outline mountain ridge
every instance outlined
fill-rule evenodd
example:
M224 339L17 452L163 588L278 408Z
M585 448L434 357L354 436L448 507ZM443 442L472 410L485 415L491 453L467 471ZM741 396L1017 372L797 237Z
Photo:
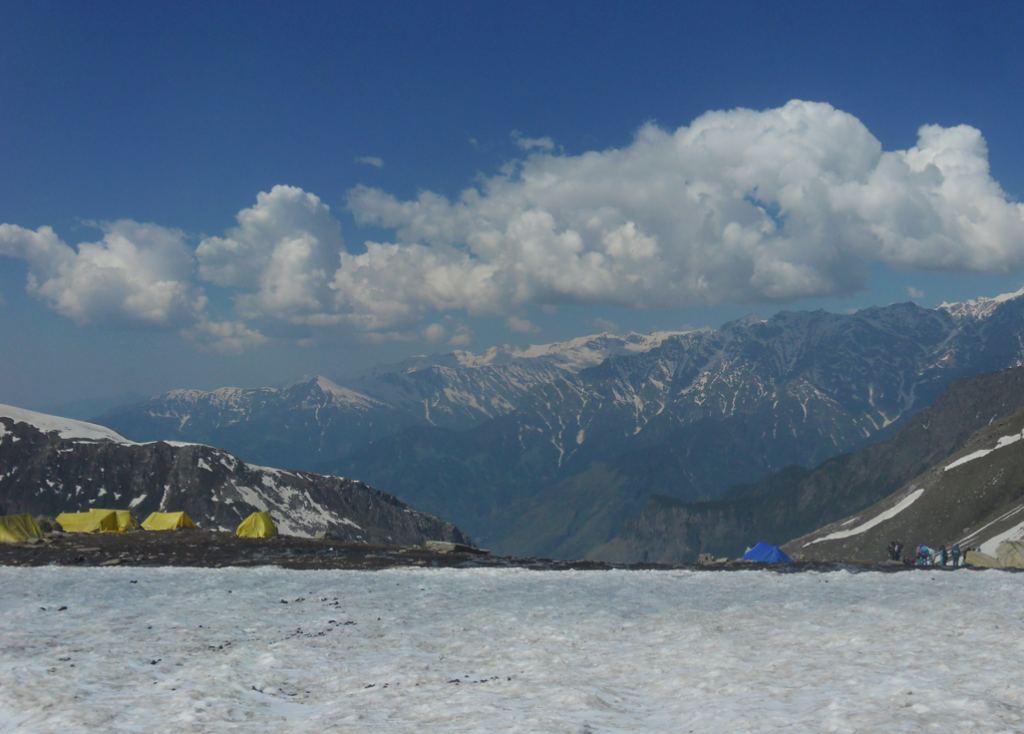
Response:
M106 507L129 509L143 516L155 511L185 511L200 525L211 529L232 530L253 511L270 511L281 533L307 537L323 531L341 540L393 545L418 545L429 539L471 544L470 538L448 522L414 510L392 496L354 480L248 464L218 448L197 444L159 441L147 443L133 442L105 427L0 405L0 514L32 513L48 515Z
M454 520L497 550L524 555L576 555L610 540L624 520L656 492L690 502L713 500L736 483L751 483L793 464L809 467L892 433L959 377L1022 363L1023 292L926 309L910 302L863 309L852 314L782 311L767 319L750 316L707 330L612 337L605 334L528 348L494 348L477 356L465 351L415 358L331 383L361 396L342 405L324 391L319 377L291 387L290 400L275 402L265 388L253 390L254 400L268 407L231 423L212 425L204 436L178 431L172 420L190 416L184 427L201 425L184 407L169 410L155 431L163 437L216 443L254 462L358 476L410 502ZM132 415L105 422L133 435ZM588 487L603 505L587 509Z
M716 330L675 335L645 353L610 357L600 364L530 390L514 411L477 427L463 442L422 431L393 434L349 455L335 466L340 472L362 477L456 520L497 551L560 556L608 542L623 519L656 491L687 501L711 500L737 482L753 482L791 464L810 466L870 442L877 433L894 430L960 376L1021 363L1024 299L994 299L992 307L924 309L912 303L862 309L854 314L783 311L768 319L746 318ZM731 453L710 459L699 434L720 431ZM594 525L584 495L590 491L604 503L592 511L607 518ZM588 470L602 465L600 488L586 479ZM509 514L511 507L531 508L518 520ZM490 446L478 452L481 440Z

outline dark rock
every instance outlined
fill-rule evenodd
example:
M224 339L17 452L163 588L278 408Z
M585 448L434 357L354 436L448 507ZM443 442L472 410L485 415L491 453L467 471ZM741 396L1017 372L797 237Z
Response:
M243 519L256 510L269 510L282 534L311 535L325 529L335 538L344 541L413 546L435 538L472 546L470 539L452 524L414 510L396 498L355 480L246 464L225 451L201 445L137 444L124 440L62 439L57 432L44 433L28 422L16 422L0 413L0 514L32 513L54 516L64 512L87 511L93 507L123 509L130 508L141 522L152 511L184 511L202 528L234 530Z

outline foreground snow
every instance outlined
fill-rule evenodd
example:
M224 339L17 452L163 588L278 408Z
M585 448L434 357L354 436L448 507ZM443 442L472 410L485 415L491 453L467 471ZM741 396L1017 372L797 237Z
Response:
M1017 667L1024 656L1024 576L993 572L840 573L538 572L515 570L395 570L383 572L298 572L279 569L0 569L0 731L53 732L135 731L400 732L686 732L1021 731L1024 726L1024 686Z

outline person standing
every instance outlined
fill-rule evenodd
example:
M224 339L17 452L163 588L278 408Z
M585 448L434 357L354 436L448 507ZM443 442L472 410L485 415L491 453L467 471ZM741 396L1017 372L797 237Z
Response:
M958 543L953 545L952 551L953 568L959 567L959 561L961 553L960 548Z
M940 546L939 554L939 558L941 566L946 567L948 560L948 555L947 550L944 544Z

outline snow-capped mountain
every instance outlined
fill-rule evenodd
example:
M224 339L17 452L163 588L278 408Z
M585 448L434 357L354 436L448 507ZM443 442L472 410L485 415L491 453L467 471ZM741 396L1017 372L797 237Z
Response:
M733 484L754 481L790 464L810 466L869 442L932 401L955 378L1021 364L1024 359L1024 293L928 309L909 303L865 309L853 314L784 311L766 320L750 317L715 330L672 335L647 352L609 357L600 364L535 387L522 398L516 410L455 437L439 431L412 431L385 438L345 458L336 468L454 520L494 548L520 554L579 555L610 538L625 515L638 511L648 496L659 493L686 500L713 499Z
M186 511L202 528L232 530L251 512L268 509L283 534L311 536L322 530L344 540L397 545L417 545L430 538L465 543L469 539L450 523L414 510L389 495L352 480L248 464L222 450L198 444L133 442L105 427L0 405L0 514L34 513L54 516L62 512L84 511L91 508L130 509L141 519L154 511Z
M713 499L735 483L752 482L788 465L811 466L875 440L933 401L955 378L1021 364L1024 359L1024 292L926 309L911 303L869 308L852 314L783 311L766 320L752 316L711 330L624 336L598 335L554 344L419 357L333 382L317 376L282 389L178 391L102 419L103 423L136 440L174 439L219 445L251 462L359 476L415 505L452 519L495 548L513 553L579 556L612 537L624 518L639 511L650 495L662 494L685 500Z
M170 440L202 443L221 447L247 460L268 465L302 469L311 469L389 434L420 422L416 416L400 408L340 386L320 375L283 388L223 388L213 391L175 390L140 404L105 414L95 419L138 441Z
M629 333L622 335L601 334L582 337L563 342L523 347L500 346L491 348L480 354L458 351L446 354L414 357L394 365L376 367L364 373L339 381L355 390L420 416L424 424L457 429L468 428L485 420L509 413L531 389L584 369L598 365L611 356L642 353L657 347L667 339L687 332L658 332L648 335Z
M337 383L317 375L284 388L223 388L213 391L175 390L143 403L105 414L95 419L137 440L197 441L222 447L251 461L310 470L328 465L356 449L402 429L415 425L467 428L512 411L529 390L598 363L611 355L640 353L681 332L662 332L650 335L593 335L564 342L519 348L506 346L492 348L479 355L464 351L412 358L395 365L378 367Z

